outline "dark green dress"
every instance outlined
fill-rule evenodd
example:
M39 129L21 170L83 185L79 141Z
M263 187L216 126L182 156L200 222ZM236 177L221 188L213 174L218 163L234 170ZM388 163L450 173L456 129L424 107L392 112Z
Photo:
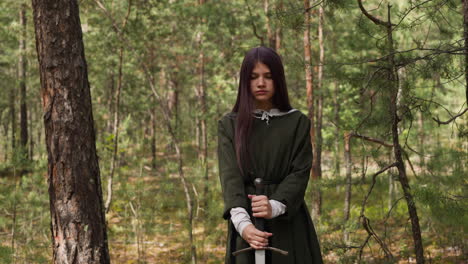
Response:
M304 196L309 179L312 160L312 149L310 141L310 120L300 110L285 115L271 117L268 123L254 117L250 148L252 155L252 168L243 178L237 165L234 144L234 133L236 114L231 112L223 116L218 122L218 147L219 173L224 202L223 218L228 220L228 233L225 264L254 264L254 251L244 253L233 258L232 252L249 246L235 229L230 219L230 209L234 207L244 207L252 218L250 202L246 194L255 194L253 179L259 177L272 183L266 186L265 193L270 198L284 203L287 207L286 213L275 218L266 220L266 229L274 235L270 239L270 246L289 251L288 257L275 253L271 253L271 264L316 264L323 263L318 239L310 216L304 200Z

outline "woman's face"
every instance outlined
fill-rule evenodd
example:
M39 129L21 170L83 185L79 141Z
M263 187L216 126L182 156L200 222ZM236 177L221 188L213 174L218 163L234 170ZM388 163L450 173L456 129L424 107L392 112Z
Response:
M257 108L263 108L263 109L272 107L272 100L275 90L274 84L270 70L267 65L260 62L258 62L252 71L250 78L250 86L251 92L255 100Z

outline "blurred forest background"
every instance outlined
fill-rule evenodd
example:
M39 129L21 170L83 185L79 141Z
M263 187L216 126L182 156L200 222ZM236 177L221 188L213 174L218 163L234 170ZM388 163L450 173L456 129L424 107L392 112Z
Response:
M313 119L314 166L306 197L320 241L325 263L416 263L418 252L422 253L427 263L465 263L468 258L467 237L468 220L467 207L468 114L467 109L468 61L468 2L458 0L328 0L324 1L268 0L80 0L79 7L91 92L96 142L106 215L109 250L113 263L192 263L195 256L198 263L221 263L224 257L227 225L221 215L223 205L217 167L217 120L231 109L236 99L239 69L245 52L250 48L261 45L272 47L282 56L292 105ZM47 173L48 164L44 130L44 118L31 2L22 0L0 0L0 263L49 263L52 258L52 244Z

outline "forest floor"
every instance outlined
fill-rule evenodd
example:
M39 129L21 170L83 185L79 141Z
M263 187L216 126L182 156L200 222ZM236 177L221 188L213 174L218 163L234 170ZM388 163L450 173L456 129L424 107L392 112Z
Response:
M115 200L111 212L107 214L110 254L113 263L156 263L161 264L190 263L190 247L188 240L186 209L183 192L177 175L168 173L166 178L148 172L145 176L145 169L136 170L123 168L115 182ZM50 235L50 218L48 201L46 173L34 173L22 179L21 184L15 185L14 177L0 177L0 203L2 210L0 217L0 263L15 263L12 256L16 256L16 263L50 263L51 256ZM377 199L370 204L366 214L370 219L374 230L387 245L394 258L392 261L386 261L382 249L372 237L363 250L361 263L416 263L413 254L410 222L405 212L406 205L402 201L390 218L385 223L385 210L382 210L382 202ZM194 237L199 263L223 263L226 240L226 222L221 218L222 204L218 183L210 188L207 208L213 208L208 211L198 210L194 222ZM340 205L343 194L339 188L323 188L323 195L330 202L324 205L323 215L318 221L314 221L321 245L325 263L355 263L359 255L359 248L347 248L343 242L343 226ZM461 246L466 239L462 228L448 225L441 227L427 210L420 209L419 213L421 222L425 254L427 263L448 263L463 264L467 263L466 249ZM348 227L350 240L348 244L357 247L365 241L367 234L358 222L352 221L352 226ZM363 193L357 189L351 218L355 219ZM376 186L376 192L387 188L384 180L381 187ZM12 228L15 227L14 250L12 246ZM16 222L13 226L13 211L16 211Z

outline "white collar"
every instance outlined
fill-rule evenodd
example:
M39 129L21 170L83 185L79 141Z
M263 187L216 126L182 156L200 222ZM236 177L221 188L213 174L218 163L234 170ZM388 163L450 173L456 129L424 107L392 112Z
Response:
M268 111L261 109L256 109L252 112L254 113L254 117L258 118L262 120L266 120L266 123L269 124L269 121L270 117L276 116L280 116L288 114L299 110L293 108L290 110L286 112L280 111L280 110L276 108L272 108Z

